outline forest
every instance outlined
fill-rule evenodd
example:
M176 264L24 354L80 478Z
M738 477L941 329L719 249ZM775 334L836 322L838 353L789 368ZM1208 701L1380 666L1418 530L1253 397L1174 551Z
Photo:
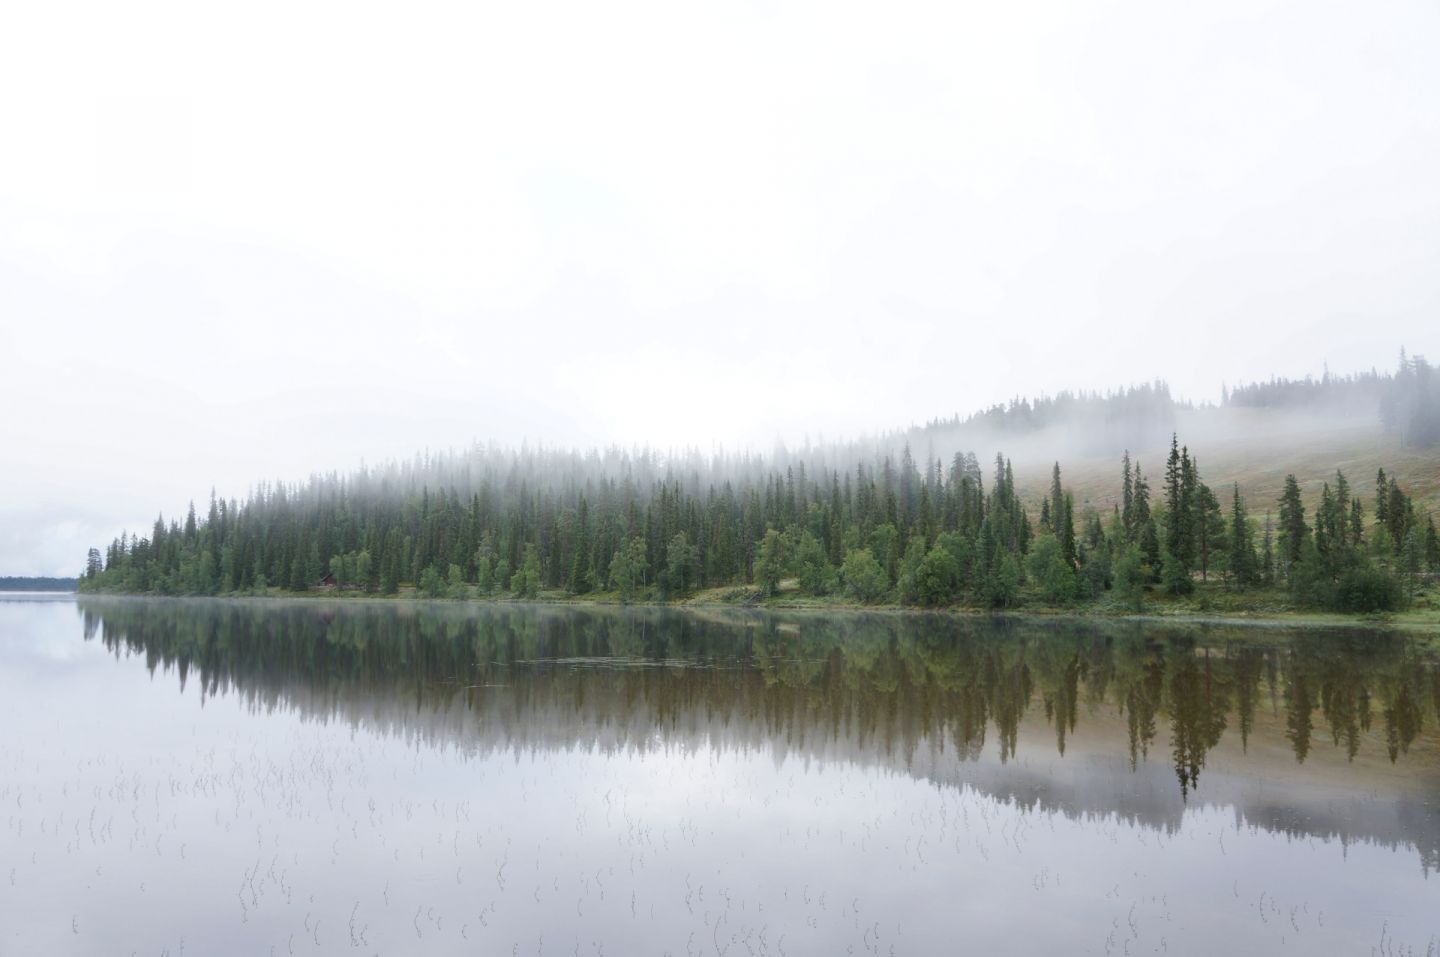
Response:
M296 484L261 484L243 501L212 497L203 515L192 504L182 522L158 517L148 535L126 534L88 555L79 590L169 595L236 595L317 590L442 598L597 598L624 602L685 600L702 593L715 600L751 602L781 597L820 601L986 609L1091 606L1138 610L1152 597L1218 593L1275 597L1292 607L1356 613L1401 610L1440 569L1436 523L1383 468L1372 479L1335 473L1308 505L1293 474L1277 501L1247 502L1240 486L1213 488L1203 480L1196 456L1174 435L1157 474L1125 453L1117 463L1113 508L1077 507L1058 461L1052 467L1048 494L1021 501L1011 460L998 453L987 473L972 451L914 458L910 443L979 428L1014 440L1041 429L1086 432L1102 443L1168 430L1181 406L1158 381L1107 395L1064 393L863 441L759 455L610 449L589 451L483 446ZM1224 389L1223 405L1311 413L1359 408L1410 447L1440 444L1440 390L1427 360L1401 352L1396 372L1271 381Z
M181 595L227 595L328 590L440 598L600 597L622 601L674 601L726 585L747 602L791 594L864 604L990 608L1099 605L1139 610L1151 595L1186 596L1198 587L1232 593L1282 591L1293 606L1357 613L1400 609L1440 566L1436 524L1383 469L1365 491L1338 471L1309 509L1292 474L1279 500L1251 507L1238 487L1213 489L1203 481L1196 458L1175 436L1158 474L1125 455L1117 465L1118 502L1108 512L1077 510L1059 463L1053 466L1049 495L1027 506L1017 493L1012 463L998 454L986 476L973 453L916 462L907 445L898 457L847 466L804 460L778 470L749 457L663 461L652 453L477 449L354 474L315 477L303 485L262 485L244 502L212 498L202 515L192 505L182 522L157 519L149 536L124 534L103 551L91 548L80 583L81 591Z

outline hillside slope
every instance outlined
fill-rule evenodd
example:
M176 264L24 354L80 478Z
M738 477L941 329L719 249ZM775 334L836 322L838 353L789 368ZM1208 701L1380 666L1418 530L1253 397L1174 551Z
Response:
M1287 474L1295 474L1309 507L1315 505L1324 482L1334 483L1336 469L1343 471L1370 515L1374 504L1374 486L1377 470L1383 468L1415 499L1418 507L1440 514L1440 448L1405 448L1396 436L1386 434L1377 426L1351 422L1337 428L1292 428L1282 414L1255 409L1238 418L1228 437L1206 428L1207 436L1198 442L1187 437L1184 422L1177 423L1179 438L1198 458L1202 478L1224 502L1231 484L1237 482L1252 514L1259 517L1276 505ZM1092 455L1060 461L1066 485L1073 489L1078 507L1109 511L1120 502L1121 450L1109 456ZM1037 501L1049 492L1050 475L1032 453L1024 464L1016 463L1017 486L1027 501ZM1142 466L1155 496L1159 496L1169 437L1145 449L1131 449L1132 458Z

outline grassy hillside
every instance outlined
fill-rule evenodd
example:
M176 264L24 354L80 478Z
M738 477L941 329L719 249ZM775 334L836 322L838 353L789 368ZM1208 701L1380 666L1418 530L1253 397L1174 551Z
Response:
M1403 448L1397 437L1386 435L1377 426L1351 425L1334 429L1295 430L1274 428L1280 415L1256 410L1227 438L1210 437L1192 444L1191 449L1198 457L1202 477L1226 504L1231 483L1238 482L1251 514L1258 518L1275 506L1287 474L1294 473L1311 508L1318 499L1323 482L1330 481L1333 488L1335 471L1341 469L1364 504L1368 518L1374 506L1374 479L1379 468L1396 477L1403 489L1415 498L1418 506L1440 515L1440 448L1421 449ZM1065 484L1074 490L1077 507L1109 511L1119 502L1121 466L1119 456L1061 460ZM1023 469L1016 464L1017 486L1027 500L1036 502L1049 491L1049 473L1031 462ZM1152 501L1160 497L1167 446L1157 446L1131 454L1142 465L1152 489ZM1188 441L1182 430L1181 443Z

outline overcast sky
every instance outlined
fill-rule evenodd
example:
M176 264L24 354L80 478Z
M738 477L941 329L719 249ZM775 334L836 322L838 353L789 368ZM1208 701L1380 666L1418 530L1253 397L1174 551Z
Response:
M1162 376L1184 397L1216 398L1222 381L1392 365L1401 344L1424 353L1440 325L1440 5L1417 3L836 3L644 3L58 2L8 7L0 45L0 574L73 574L86 549L209 495L243 495L256 478L291 478L478 440L729 446L868 432L1060 388L1103 389Z

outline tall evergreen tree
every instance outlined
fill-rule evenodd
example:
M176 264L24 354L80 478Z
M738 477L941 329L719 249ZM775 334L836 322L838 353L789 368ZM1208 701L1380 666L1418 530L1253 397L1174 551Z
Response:
M1230 580L1239 587L1248 587L1256 583L1258 578L1252 533L1238 483L1232 486L1232 502L1228 535L1227 564Z
M1278 548L1280 565L1287 571L1300 561L1304 546L1309 537L1310 529L1306 522L1302 498L1297 481L1293 473L1286 476L1283 493L1278 502Z
M1226 548L1225 534L1226 530L1219 502L1209 487L1199 482L1195 495L1195 514L1196 544L1202 581L1208 581L1208 573L1213 552L1223 552Z
M1131 542L1135 541L1134 488L1132 477L1132 468L1130 455L1127 448L1124 453L1122 461L1122 498L1120 510L1121 526L1124 532L1124 541Z

